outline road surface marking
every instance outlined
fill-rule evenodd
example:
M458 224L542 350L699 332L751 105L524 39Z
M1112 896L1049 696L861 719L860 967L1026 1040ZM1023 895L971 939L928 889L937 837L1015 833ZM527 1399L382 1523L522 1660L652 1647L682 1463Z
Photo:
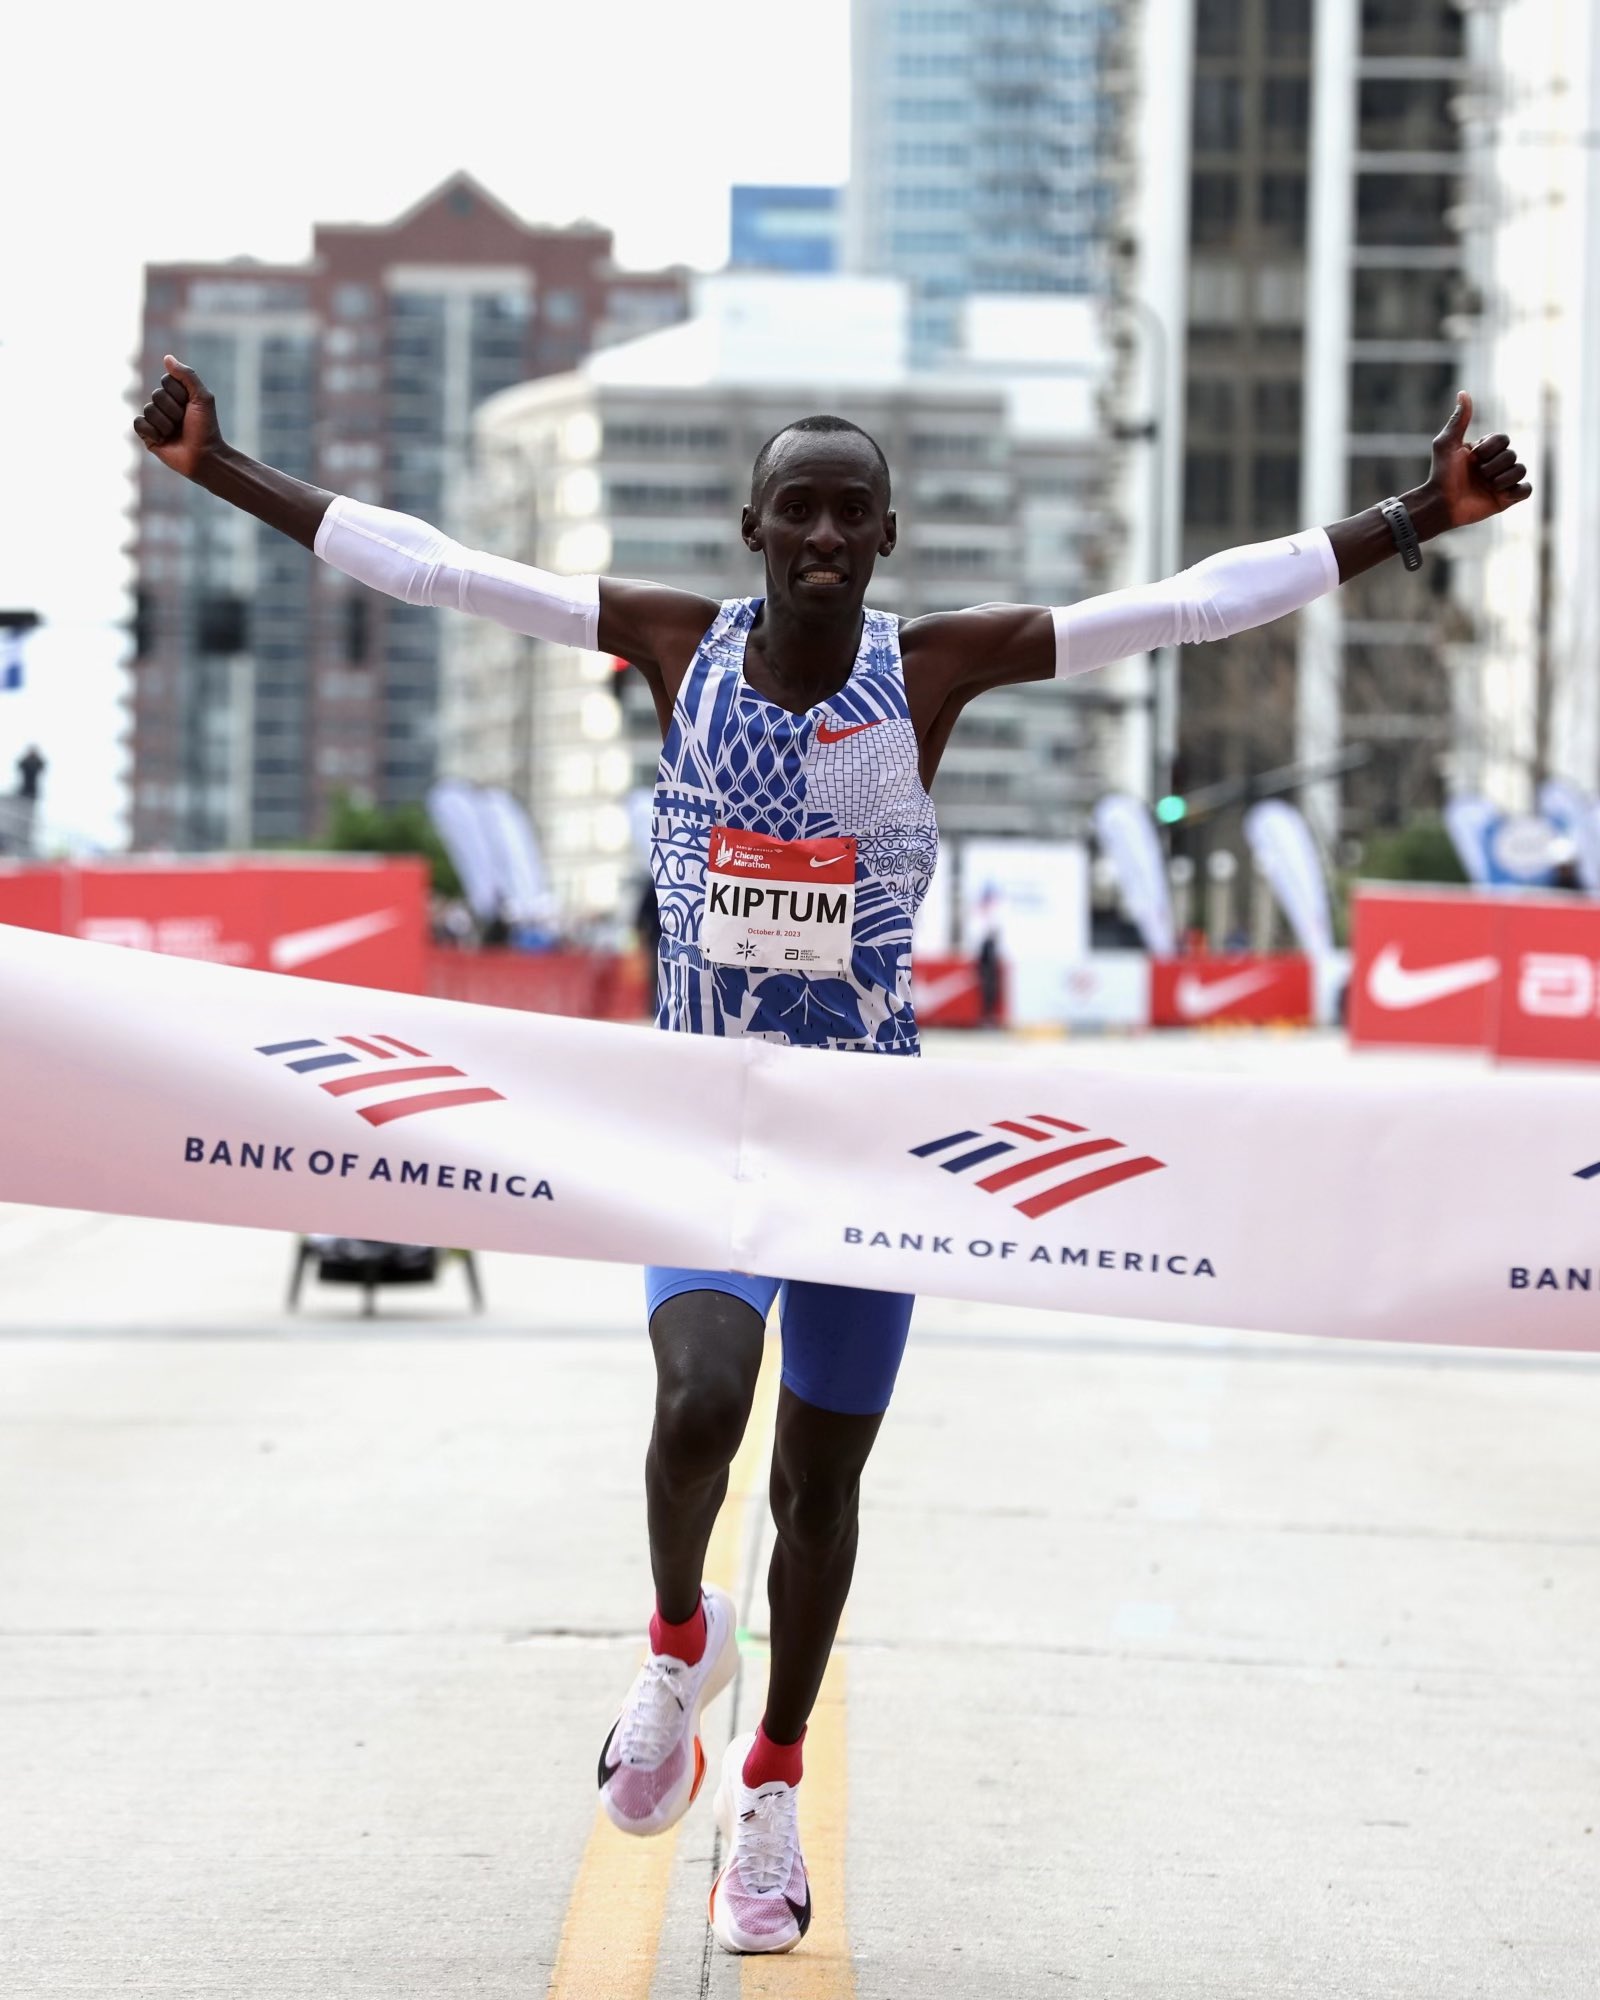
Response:
M650 1840L631 1837L613 1827L598 1806L570 1899L546 2000L648 2000L658 1953L665 1906L681 1826ZM762 1473L770 1443L779 1375L779 1340L768 1334L751 1417L730 1471L728 1492L713 1529L707 1553L706 1578L737 1597L740 1587L738 1569L747 1509L764 1497ZM718 1776L714 1767L707 1770L706 1787L714 1787ZM693 1810L707 1809L704 1789Z

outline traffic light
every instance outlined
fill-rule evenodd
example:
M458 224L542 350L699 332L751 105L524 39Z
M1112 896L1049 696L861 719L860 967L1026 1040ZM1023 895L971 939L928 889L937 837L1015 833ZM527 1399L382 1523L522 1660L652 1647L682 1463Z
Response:
M1182 796L1175 794L1167 794L1157 801L1154 809L1157 820L1164 825L1175 825L1184 820L1187 812L1187 802Z

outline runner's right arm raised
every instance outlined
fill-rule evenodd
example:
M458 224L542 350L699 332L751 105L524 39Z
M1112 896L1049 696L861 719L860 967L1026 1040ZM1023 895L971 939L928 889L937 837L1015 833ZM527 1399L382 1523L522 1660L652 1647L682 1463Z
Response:
M213 397L193 370L168 355L165 374L133 426L145 448L170 468L306 546L345 574L406 602L453 608L489 619L529 636L610 653L638 665L652 689L664 727L676 688L718 607L708 599L661 585L597 577L563 578L503 557L467 549L420 520L331 493L252 459L228 444L221 435Z

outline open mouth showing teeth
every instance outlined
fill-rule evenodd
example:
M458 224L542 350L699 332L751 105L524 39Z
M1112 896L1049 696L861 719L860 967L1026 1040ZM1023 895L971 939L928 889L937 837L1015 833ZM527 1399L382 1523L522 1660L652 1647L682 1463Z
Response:
M801 580L808 583L819 584L838 584L844 581L843 573L834 569L812 568L801 572Z

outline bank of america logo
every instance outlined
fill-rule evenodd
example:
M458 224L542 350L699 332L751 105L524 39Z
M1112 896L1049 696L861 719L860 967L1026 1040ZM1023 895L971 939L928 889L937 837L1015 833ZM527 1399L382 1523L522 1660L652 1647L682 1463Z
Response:
M377 1127L401 1118L477 1103L505 1100L499 1091L469 1084L460 1068L434 1060L423 1051L392 1036L379 1034L368 1037L341 1036L329 1041L308 1038L258 1046L255 1051L300 1075L338 1069L339 1075L320 1080L320 1088L332 1096L367 1095L369 1100L353 1107L366 1122ZM461 1087L419 1090L414 1086L461 1078Z
M1031 1114L1024 1119L1000 1119L986 1128L962 1130L909 1149L911 1156L926 1159L953 1175L976 1176L974 1184L986 1193L1011 1195L1020 1190L1011 1205L1032 1219L1121 1183L1165 1168L1165 1162L1135 1153L1119 1139L1087 1135L1087 1128L1049 1114ZM986 1174L979 1170L1002 1158L1008 1162ZM1063 1143L1063 1135L1081 1135Z

